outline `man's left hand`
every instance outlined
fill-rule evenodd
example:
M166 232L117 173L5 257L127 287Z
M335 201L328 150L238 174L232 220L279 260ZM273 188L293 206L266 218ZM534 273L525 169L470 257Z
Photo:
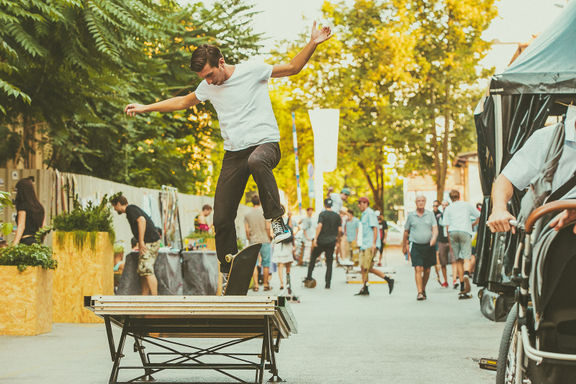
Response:
M321 29L317 29L317 25L316 21L314 21L312 29L310 41L316 44L319 44L327 40L331 37L332 37L331 28L329 27L322 27Z

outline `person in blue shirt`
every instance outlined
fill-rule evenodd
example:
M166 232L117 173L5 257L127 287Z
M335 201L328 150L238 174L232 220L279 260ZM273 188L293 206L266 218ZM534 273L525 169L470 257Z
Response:
M387 281L390 295L394 287L394 279L390 278L380 271L374 268L374 257L376 256L377 250L381 245L379 230L379 225L376 214L369 206L369 199L366 197L360 197L358 201L359 207L362 212L360 223L362 227L362 237L360 247L359 264L361 268L362 277L363 281L363 285L360 291L355 295L369 295L368 282L369 273L373 273Z

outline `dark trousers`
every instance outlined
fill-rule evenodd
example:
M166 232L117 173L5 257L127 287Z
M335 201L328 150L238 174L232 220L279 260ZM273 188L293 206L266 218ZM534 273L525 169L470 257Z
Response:
M215 237L217 256L220 262L220 271L227 273L230 269L230 264L225 261L226 254L233 254L238 253L235 223L238 207L242 199L249 176L252 175L257 186L265 218L272 219L283 215L284 211L280 203L280 198L273 170L280 161L281 155L279 143L266 143L239 151L225 151L221 172L217 184L214 202L214 215L213 222L215 229Z
M332 273L333 255L336 243L321 244L318 244L312 251L308 267L308 271L307 278L311 279L317 258L325 251L326 266L326 270L325 281L326 285L330 285Z

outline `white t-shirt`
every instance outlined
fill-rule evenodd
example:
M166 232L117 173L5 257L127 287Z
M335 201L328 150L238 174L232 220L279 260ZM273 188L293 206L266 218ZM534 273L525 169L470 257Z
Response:
M273 66L262 63L242 63L235 66L233 74L222 85L209 85L204 79L198 86L195 92L196 97L202 102L209 100L217 111L222 136L224 140L224 149L230 151L237 151L265 143L274 142L279 142L280 138L279 129L273 111L268 90L268 80L271 76Z
M539 174L545 162L546 154L550 146L551 140L554 134L555 124L536 130L519 150L515 153L502 172L502 173L518 190L524 190ZM566 121L565 130L565 141L562 154L552 181L552 188L554 190L560 187L573 175L576 170L576 137L575 120L570 121ZM576 186L571 191L566 194L566 197L576 197Z
M461 200L451 203L445 210L443 214L443 225L448 227L448 233L458 231L468 233L473 236L472 221L473 221L480 216L480 212L469 203Z

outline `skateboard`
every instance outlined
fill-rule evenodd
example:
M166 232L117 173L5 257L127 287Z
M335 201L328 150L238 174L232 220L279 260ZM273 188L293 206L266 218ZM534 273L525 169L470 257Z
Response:
M262 243L257 243L249 246L240 251L235 255L226 255L226 261L231 263L230 271L228 276L228 280L226 286L223 291L223 295L247 295L249 287L258 258Z

